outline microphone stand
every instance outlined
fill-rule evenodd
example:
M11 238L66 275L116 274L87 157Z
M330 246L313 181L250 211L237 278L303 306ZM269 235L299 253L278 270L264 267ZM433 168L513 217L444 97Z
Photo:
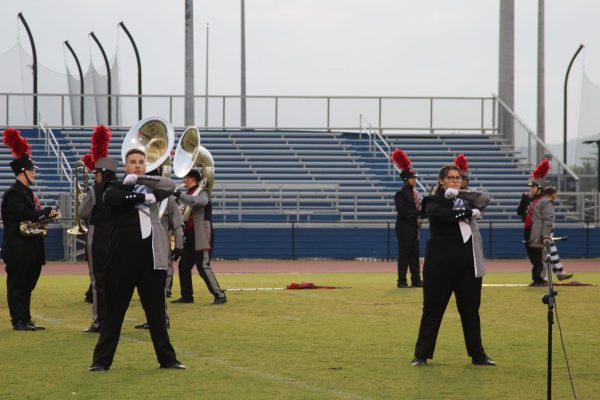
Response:
M552 382L552 343L553 315L555 300L557 293L554 289L552 278L552 271L550 258L551 250L551 245L553 241L567 240L566 236L562 237L551 237L544 240L544 260L546 264L546 271L548 283L548 293L542 297L542 303L547 304L548 308L547 314L548 330L547 370L547 400L551 400Z

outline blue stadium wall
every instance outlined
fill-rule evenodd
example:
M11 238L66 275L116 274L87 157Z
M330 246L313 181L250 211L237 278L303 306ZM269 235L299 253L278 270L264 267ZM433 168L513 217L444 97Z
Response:
M291 259L314 258L345 259L367 258L380 259L394 259L397 255L397 247L393 224L389 228L383 227L372 228L354 227L325 228L321 227L297 226L259 228L247 227L216 227L214 258L231 259ZM484 244L484 252L487 258L512 259L527 258L522 242L523 234L522 228L489 228L484 225L480 228ZM568 240L558 244L559 252L562 258L600 258L600 228L562 228L555 233L568 236ZM45 241L48 260L63 260L63 229L50 229ZM424 228L421 232L421 255L425 254L425 243L429 236L428 230ZM0 241L3 237L3 229L0 229Z

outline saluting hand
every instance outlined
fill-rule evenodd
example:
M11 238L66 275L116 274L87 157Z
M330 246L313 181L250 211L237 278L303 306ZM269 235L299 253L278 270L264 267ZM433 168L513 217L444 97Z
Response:
M138 176L135 174L129 174L127 175L126 175L123 181L123 184L128 185L134 185L137 181Z
M445 198L448 199L453 199L457 197L459 192L457 189L452 188L448 188L445 192Z

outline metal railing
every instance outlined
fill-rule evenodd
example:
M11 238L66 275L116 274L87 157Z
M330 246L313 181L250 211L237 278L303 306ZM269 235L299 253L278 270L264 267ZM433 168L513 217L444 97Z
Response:
M60 146L52 130L46 126L45 118L40 111L38 121L39 121L38 134L42 133L44 134L46 151L48 153L52 152L56 158L57 171L59 171L61 175L61 179L64 178L71 184L72 169L64 153L60 150Z
M376 127L380 134L398 132L424 133L447 132L469 132L496 133L496 105L493 97L416 97L394 96L281 96L275 95L245 96L249 113L246 126L242 126L240 119L240 109L241 97L234 95L211 95L207 96L195 96L195 105L199 121L206 120L205 129L233 129L318 130L337 130L358 131L357 116L361 114L378 123ZM86 99L99 98L103 100L110 96L102 94L83 94L42 93L36 95L29 93L0 93L0 110L4 104L4 116L0 111L0 125L31 126L31 111L23 111L31 98L38 96L40 108L53 117L46 126L84 128L94 126L98 123L107 123L102 118L89 126L83 126L70 120L71 101L79 103L82 96ZM183 115L184 95L156 95L114 94L109 97L122 112L118 117L124 127L132 126L137 120L137 103L141 96L145 114L165 117L178 127L185 127ZM208 115L205 119L205 106L208 102Z

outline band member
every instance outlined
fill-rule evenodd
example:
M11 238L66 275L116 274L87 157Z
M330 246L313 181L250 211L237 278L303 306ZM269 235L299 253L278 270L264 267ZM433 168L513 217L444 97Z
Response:
M392 154L392 160L401 170L401 175L404 185L395 195L394 201L397 214L395 229L398 247L398 254L397 269L398 275L397 288L407 288L407 271L410 267L411 277L411 287L422 287L422 283L420 275L419 254L419 231L420 221L419 217L421 200L420 196L415 188L417 175L412 168L410 158L400 149L396 149Z
M191 169L182 180L187 193L175 192L174 194L188 209L183 213L184 221L184 240L183 253L179 262L179 275L181 291L181 297L171 303L194 303L191 271L195 264L210 293L214 296L213 304L223 304L227 302L225 294L220 287L210 265L210 259L214 243L214 231L212 223L212 206L209 192L201 186L202 176L198 170Z
M554 228L555 214L554 202L559 194L554 187L548 187L544 189L544 196L531 208L532 220L531 232L529 239L529 246L535 248L543 248L545 240L552 237ZM552 269L560 281L571 278L574 275L565 272L559 257L555 243L550 239L550 262ZM542 279L546 280L546 270L544 267L540 274Z
M81 203L79 211L81 219L87 222L88 228L86 242L86 249L92 294L92 324L82 332L93 333L99 333L106 313L106 294L105 289L107 245L111 229L109 206L104 203L102 195L109 181L116 180L117 160L107 157L111 132L106 126L98 125L92 135L91 153L83 157L84 165L95 176L95 182L88 191Z
M159 215L161 224L165 232L169 244L173 246L171 256L168 261L166 282L165 287L166 297L170 297L173 277L173 262L178 260L181 256L183 251L183 222L180 209L175 200L174 196L171 196L161 201L159 207ZM170 167L159 166L157 169L148 173L148 175L158 175L168 177L171 171ZM134 326L137 329L149 329L148 321ZM167 327L170 326L169 316L167 311ZM168 168L168 172L164 169Z
M6 265L7 281L7 300L13 329L19 331L29 331L44 330L46 327L39 326L32 322L30 308L31 296L39 278L42 266L46 263L45 255L44 238L33 231L21 232L20 224L28 221L41 223L58 215L58 211L48 207L42 209L39 200L31 190L36 178L36 168L30 157L30 146L26 138L23 138L18 130L8 128L3 133L3 141L12 151L15 160L9 163L16 177L16 181L4 193L2 199L1 212L4 228L4 236L2 246L2 258Z
M454 293L463 329L468 354L475 365L491 366L496 365L486 354L482 345L479 312L483 271L483 266L476 257L475 244L469 220L480 216L481 212L468 201L458 197L462 178L459 168L452 164L441 168L438 178L440 187L435 195L425 197L423 201L423 215L429 219L431 236L427 244L424 268L423 294L424 298L423 312L412 365L417 366L426 365L428 359L433 358L436 341L443 315L452 294Z
M92 364L89 371L104 371L109 369L112 364L124 318L135 288L137 287L141 303L146 315L152 340L157 358L161 368L186 369L177 359L167 331L164 292L169 252L168 243L158 216L159 211L157 202L166 198L173 192L175 185L170 179L159 177L141 177L145 172L145 155L143 151L135 148L127 152L125 159L125 169L126 175L123 182L112 182L106 189L103 196L105 202L110 208L111 219L113 226L110 234L106 267L107 312L101 330L100 337L94 351Z

